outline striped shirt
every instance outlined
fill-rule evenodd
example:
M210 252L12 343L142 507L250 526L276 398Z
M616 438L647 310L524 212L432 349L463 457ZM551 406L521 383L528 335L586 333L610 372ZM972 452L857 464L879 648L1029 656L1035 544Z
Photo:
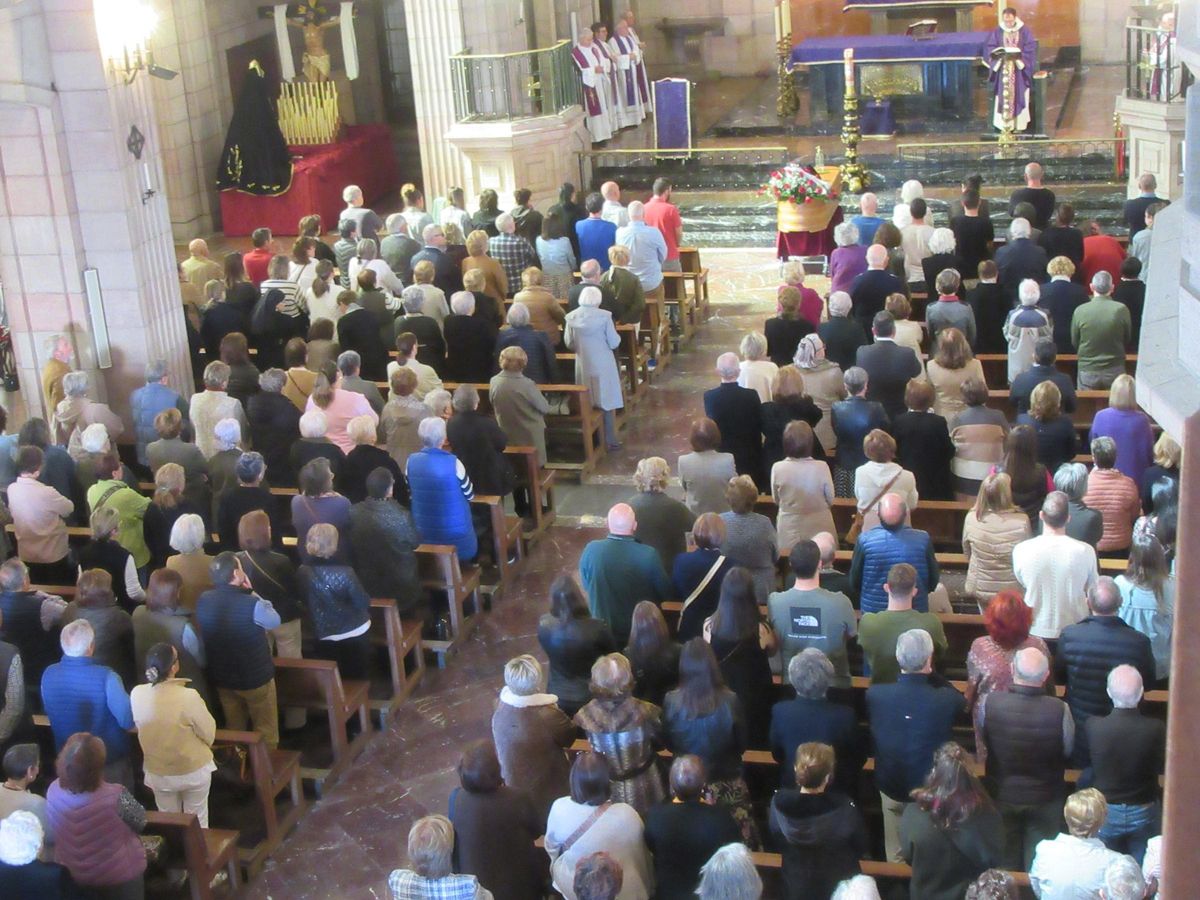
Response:
M261 296L266 296L269 291L278 290L284 295L284 299L278 304L277 311L282 314L291 317L297 317L301 314L299 287L295 282L286 280L268 279L261 283L260 288Z

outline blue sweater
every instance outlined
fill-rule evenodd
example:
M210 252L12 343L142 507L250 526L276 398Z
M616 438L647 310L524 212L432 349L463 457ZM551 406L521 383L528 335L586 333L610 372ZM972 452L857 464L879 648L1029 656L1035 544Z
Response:
M108 762L125 758L129 754L130 744L127 730L134 726L129 696L125 692L119 677L113 670L96 662L91 657L63 657L61 661L48 667L43 675L41 685L43 705L50 720L56 746L59 751L71 735L80 732L89 732L104 740Z

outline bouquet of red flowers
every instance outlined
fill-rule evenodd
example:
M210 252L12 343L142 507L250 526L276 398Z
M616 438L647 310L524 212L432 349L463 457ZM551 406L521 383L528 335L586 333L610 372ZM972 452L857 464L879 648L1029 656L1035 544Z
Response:
M810 203L814 200L838 200L838 192L828 183L822 180L811 167L790 165L771 173L766 184L761 186L758 193L762 196L767 196L776 202Z

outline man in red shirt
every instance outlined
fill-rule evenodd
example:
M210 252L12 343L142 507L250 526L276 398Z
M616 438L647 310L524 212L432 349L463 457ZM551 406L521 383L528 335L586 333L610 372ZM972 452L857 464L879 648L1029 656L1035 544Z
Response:
M654 196L645 203L645 224L657 228L663 236L667 247L667 254L662 266L663 271L682 272L679 251L679 247L683 234L682 220L678 208L670 202L672 191L672 184L668 179L660 177L655 180L652 190Z
M267 278L269 264L275 253L274 243L270 229L264 227L253 230L251 237L253 249L243 254L243 263L247 277L257 289Z
M1093 275L1100 271L1106 271L1112 276L1114 283L1120 279L1120 267L1126 255L1125 250L1116 238L1102 233L1100 224L1093 219L1089 224L1088 231L1083 241L1084 251L1079 273L1082 283L1090 286Z

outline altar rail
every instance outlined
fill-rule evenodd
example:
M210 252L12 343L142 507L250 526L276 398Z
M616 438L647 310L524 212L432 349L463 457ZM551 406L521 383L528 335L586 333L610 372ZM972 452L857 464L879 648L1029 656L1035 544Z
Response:
M563 40L550 47L503 54L481 54L459 53L450 57L452 87L457 121L506 121L554 115L581 103L580 81L571 55L571 41Z
M1125 152L1124 139L1113 136L1075 139L1021 139L1007 152L1002 151L996 140L972 141L907 142L896 144L897 159L901 166L926 183L938 180L933 175L939 170L954 171L953 182L962 178L960 173L980 170L981 159L986 159L989 184L1018 183L1023 182L1023 169L1028 162L1037 161L1046 166L1045 177L1046 182L1076 182L1100 175L1123 181L1122 158ZM1071 165L1055 166L1054 162L1070 160Z
M660 174L688 167L702 166L708 171L718 171L723 167L742 169L749 167L765 170L787 164L794 154L788 147L782 145L680 149L634 148L622 149L598 149L578 152L579 184L592 185L592 169L619 169L629 172L643 171L649 174L647 184Z

